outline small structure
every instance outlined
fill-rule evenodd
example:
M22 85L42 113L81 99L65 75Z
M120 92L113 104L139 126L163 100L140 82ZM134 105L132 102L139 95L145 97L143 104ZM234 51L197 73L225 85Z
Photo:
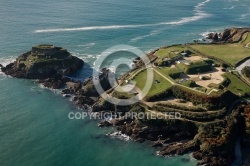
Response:
M42 44L37 46L32 47L31 54L31 55L36 57L39 58L48 58L46 59L50 58L52 59L55 58L65 58L69 56L70 54L67 50L62 48L63 47L56 47L53 45L46 44Z
M156 81L155 79L155 83L158 84L161 82L157 80Z

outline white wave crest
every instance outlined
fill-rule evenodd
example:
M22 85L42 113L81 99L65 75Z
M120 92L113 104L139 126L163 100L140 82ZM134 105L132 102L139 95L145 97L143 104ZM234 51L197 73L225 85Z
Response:
M96 44L94 43L88 43L88 44L76 45L79 47L84 47L89 48L94 46Z
M237 5L229 7L222 8L226 10L231 10L235 8L236 6Z
M112 137L127 141L131 140L130 139L130 137L124 134L123 134L119 131L117 132L113 132L109 134L106 135Z
M134 38L129 41L132 42L136 42L145 38L157 35L158 34L162 31L158 30L159 31L156 30L152 31L151 30L150 34L139 36Z
M196 5L193 11L194 11L194 16L190 17L186 17L182 18L178 21L169 22L165 22L156 24L152 24L152 26L155 25L180 25L191 22L200 20L201 19L205 18L209 16L211 16L203 11L202 12L202 7L211 0L206 0L206 1L199 3ZM163 31L165 29L161 29L159 30L155 30L150 32L149 34L136 37L130 40L130 42L136 42L145 38L157 35Z
M0 65L1 63L4 67L5 66L15 61L17 59L15 57L11 56L9 57L4 57L0 58Z
M97 55L88 54L84 54L76 52L70 52L72 55L77 57L83 60L90 59L91 58L92 59L96 59L96 57Z
M131 28L136 28L147 27L165 25L180 25L191 22L197 21L210 16L209 14L202 10L202 6L203 7L211 0L207 0L197 4L194 8L194 16L181 18L180 20L176 21L167 22L163 22L151 24L124 25L117 25L99 26L80 27L76 28L62 28L48 29L44 29L36 30L33 32L38 33L44 33L61 32L80 31L102 30L104 30L120 29Z
M204 32L200 34L203 38L207 38L209 34L214 33L216 32L210 32L206 31L208 32Z
M6 57L0 58L0 64L3 64L1 65L5 66L15 61L16 58L11 56L12 57ZM5 74L0 70L0 74L3 75Z

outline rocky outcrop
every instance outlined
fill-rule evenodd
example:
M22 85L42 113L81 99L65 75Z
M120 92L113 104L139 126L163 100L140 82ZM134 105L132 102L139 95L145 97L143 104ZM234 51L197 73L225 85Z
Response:
M92 107L92 111L94 112L98 112L103 110L114 109L114 107L109 103L107 101L99 100L98 99L100 96L95 87L92 77L86 79L83 83L79 82L75 82L71 81L72 82L66 82L67 86L62 92L63 95L73 95L74 97L73 101L74 101L77 106L81 108L86 108L86 105L91 105ZM101 86L104 90L104 91L108 90L112 87L111 86L109 82L109 78L108 78L111 71L108 69L102 69L102 70L98 76L100 81L99 86Z
M209 33L207 38L210 39L212 39L214 41L218 41L219 38L218 33Z
M56 75L58 76L53 76L53 78L42 79L37 81L37 82L42 84L47 88L55 89L59 89L63 87L64 87L65 83L66 82L70 80L69 78L65 77L64 77L61 75Z
M214 41L212 42L237 42L241 40L244 33L249 32L250 32L250 28L233 28L229 29L225 29L223 32L219 33L212 33L208 34L207 39L210 39Z
M15 62L11 63L6 66L2 68L2 70L6 75L10 75L14 77L20 78L35 79L44 79L57 77L59 75L63 76L72 74L82 68L84 62L80 59L71 55L68 51L60 47L56 47L52 45L38 45L40 46L33 47L32 50L19 56L16 60Z

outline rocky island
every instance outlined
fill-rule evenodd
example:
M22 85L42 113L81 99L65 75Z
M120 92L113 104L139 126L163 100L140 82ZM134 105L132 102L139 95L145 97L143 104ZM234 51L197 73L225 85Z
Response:
M19 56L16 61L10 64L5 67L2 66L1 70L7 75L19 78L34 79L38 79L43 82L46 87L57 88L62 87L64 81L63 76L72 74L80 70L83 66L84 62L80 59L71 55L67 50L60 47L56 47L53 45L43 44L33 47L32 46L32 50Z
M139 142L148 142L157 149L157 155L164 156L180 155L192 152L193 157L200 161L197 165L218 166L227 166L232 164L239 154L236 154L235 147L239 145L249 146L250 138L250 106L249 102L250 94L250 83L248 77L248 69L244 69L243 75L234 69L240 64L248 59L250 54L250 49L248 46L250 42L250 29L246 28L232 28L220 33L209 34L208 38L213 40L211 43L196 43L180 44L159 48L147 54L153 65L149 70L152 70L154 74L154 82L148 94L140 102L127 106L121 106L112 104L101 98L95 88L92 78L87 79L83 82L75 82L67 80L62 82L67 84L66 88L62 90L62 94L72 96L75 103L82 109L90 105L92 112L106 112L112 114L123 112L114 119L101 121L99 127L111 126L115 126L120 133L128 135L132 139ZM77 58L72 56L61 48L46 45L42 45L37 47L33 47L31 52L22 55L14 62L2 68L3 72L14 77L45 80L49 84L61 80L62 76L73 73L82 67L83 62ZM105 68L100 71L99 77L101 85L108 95L121 99L128 99L132 96L139 95L143 92L129 93L115 90L123 85L136 83L134 91L142 89L146 81L146 68L140 58L135 60L135 68L121 76L117 87L111 87L108 77L111 71ZM159 117L150 119L133 118L132 113L139 113L147 115L150 114ZM170 119L164 118L170 113L177 113L181 114L181 118L175 119Z

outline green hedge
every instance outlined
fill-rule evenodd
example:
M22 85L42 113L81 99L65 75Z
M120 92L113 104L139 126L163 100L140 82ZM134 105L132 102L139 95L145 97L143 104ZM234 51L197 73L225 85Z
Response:
M191 102L196 105L202 104L203 107L210 109L220 109L231 104L231 103L237 99L238 99L238 96L229 91L224 91L223 93L219 94L210 95L199 93L189 89L176 85L172 87L173 96L174 96L177 98L183 99Z

